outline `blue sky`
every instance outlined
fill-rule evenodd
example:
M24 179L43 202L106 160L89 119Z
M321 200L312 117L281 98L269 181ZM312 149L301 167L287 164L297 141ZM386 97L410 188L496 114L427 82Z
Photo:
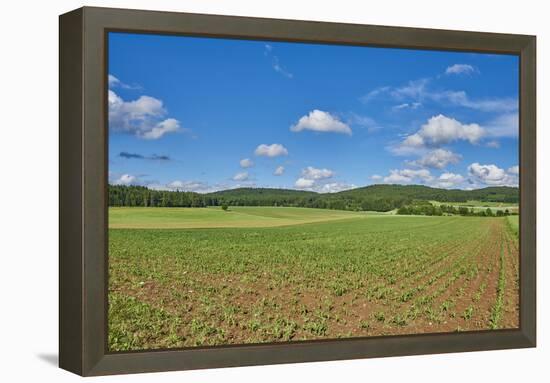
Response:
M378 183L421 184L435 187L468 189L501 185L516 186L518 182L518 57L506 55L359 47L153 35L109 33L109 181L114 184L134 184L159 189L205 192L245 186L286 188L331 192Z

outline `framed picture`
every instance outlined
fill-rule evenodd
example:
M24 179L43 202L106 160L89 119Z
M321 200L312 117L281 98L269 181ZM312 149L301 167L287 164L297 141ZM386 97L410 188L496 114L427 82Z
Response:
M530 36L84 7L60 16L60 366L81 376L531 347L536 345L535 249L536 183L535 36Z

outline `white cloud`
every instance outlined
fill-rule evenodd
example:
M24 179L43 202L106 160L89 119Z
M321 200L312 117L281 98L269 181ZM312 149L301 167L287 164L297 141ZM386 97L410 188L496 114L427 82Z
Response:
M401 147L410 148L435 147L459 140L464 140L476 145L485 134L485 130L477 124L464 124L454 119L440 114L429 119L427 123L423 125L419 131L406 137L401 144Z
M428 83L429 83L429 79L420 79L418 80L409 81L406 85L399 87L394 88L390 91L390 95L397 99L402 99L409 98L418 100L424 98L427 92L426 88Z
M163 119L166 114L166 111L161 100L148 96L140 96L137 100L131 101L125 101L110 89L108 92L109 116L109 128L116 132L122 132L136 135L138 137L148 139L157 139L170 132L175 132L181 129L179 121L173 118Z
M239 163L242 168L249 168L254 166L254 162L251 160L247 158L243 158L245 159L241 159Z
M232 178L235 181L244 181L248 180L249 176L248 172L244 171L246 172L241 172L234 175Z
M423 105L419 102L413 102L411 103L403 103L392 107L393 110L399 110L410 109L414 110L417 109Z
M482 99L471 100L465 91L455 91L447 90L445 91L428 93L426 96L431 99L438 102L449 103L453 105L486 112L508 112L518 110L518 100L514 98L504 98Z
M335 175L334 171L324 168L320 169L309 166L309 167L302 169L301 176L295 183L296 188L316 191L322 193L330 193L338 191L350 189L356 187L356 185L337 182L326 182Z
M492 148L499 148L500 146L500 145L499 141L495 140L491 140L486 143L486 146Z
M341 133L351 135L352 131L349 125L341 121L334 116L327 112L315 109L308 114L300 118L297 124L291 126L290 130L294 132L299 132L303 130L308 130L320 132L330 132Z
M476 70L472 65L466 64L455 64L446 68L445 74L449 75L456 74L471 74L475 72L476 72Z
M465 181L465 179L462 175L453 173L452 173L447 172L442 174L438 177L437 181L434 186L441 188L454 188L459 185Z
M284 68L283 67L280 62L279 57L273 54L273 48L270 44L266 44L265 43L264 48L265 46L264 55L271 58L271 60L272 68L277 72L286 77L290 79L293 78L293 74L288 71Z
M281 156L285 155L284 156L288 155L288 151L283 145L279 144L270 144L272 145L260 144L255 150L255 155L259 156L274 157Z
M356 188L357 186L353 184L349 184L336 182L331 182L333 183L327 183L322 185L317 188L314 190L320 193L334 193L346 190L348 190Z
M313 180L319 180L333 177L335 173L331 170L326 168L320 169L309 166L307 168L303 169L301 174L303 178Z
M410 164L423 167L427 167L431 168L442 169L449 164L456 164L461 160L462 156L451 151L443 149L438 148L429 152L417 160L409 162Z
M354 125L363 128L367 129L368 133L373 133L383 128L372 118L367 116L360 115L352 112L346 116L346 122L348 126Z
M486 185L493 186L518 186L518 179L517 175L511 172L507 172L504 170L493 164L487 164L483 165L478 163L472 163L468 168L469 173L475 180L480 182ZM511 167L512 171L515 170Z
M518 137L519 133L519 113L507 113L501 115L490 121L486 124L486 128L488 135L495 137Z
M120 80L116 77L110 74L108 76L108 83L109 87L113 87L118 85L120 82Z
M390 170L390 174L383 179L384 183L397 184L409 184L414 182L418 182L423 183L432 181L433 177L428 169L416 169L418 170L410 169L405 169L397 170L399 169Z
M273 174L273 175L278 176L279 176L283 175L285 170L284 166L278 166L275 170Z
M139 179L135 176L128 174L123 174L117 179L113 181L112 180L112 184L119 185L130 185L137 184Z
M431 90L428 86L432 80L427 78L410 81L403 86L393 87L386 86L377 88L361 98L362 102L367 103L376 98L384 96L399 101L403 104L397 105L397 109L404 108L415 103L422 104L429 101L441 104L450 104L456 106L477 110L489 112L510 112L517 111L518 107L518 99L516 98L471 99L465 91L445 90Z
M381 175L375 174L370 177L370 178L375 181L379 181L383 179L383 177Z
M513 166L507 169L507 172L514 175L519 175L519 167L520 166L517 165Z
M180 129L179 121L172 118L170 118L165 120L158 123L149 130L142 133L141 137L145 139L157 139L161 137L167 133L179 131Z
M295 187L301 189L305 189L310 188L314 185L315 181L315 180L303 178L298 178L295 183Z
M360 99L363 103L367 103L381 95L387 93L392 88L388 86L382 86L384 87L380 87L376 88L360 98Z

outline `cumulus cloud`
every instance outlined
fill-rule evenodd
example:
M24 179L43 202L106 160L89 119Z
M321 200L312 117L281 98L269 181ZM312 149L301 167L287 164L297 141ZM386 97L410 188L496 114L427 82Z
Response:
M443 169L450 164L456 164L461 160L462 156L451 151L443 149L438 148L429 152L417 160L409 162L411 164L417 166L439 169Z
M449 75L466 74L472 74L476 72L476 70L472 65L466 64L455 64L446 68L445 74Z
M255 155L258 156L275 157L280 156L284 156L288 155L288 151L283 145L275 143L270 145L264 144L259 145L255 150Z
M302 178L298 178L295 183L295 187L299 189L305 189L310 188L314 185L315 181L316 180L303 178L301 177Z
M303 178L313 180L319 180L333 177L335 173L331 170L326 168L320 169L309 166L308 167L302 170L301 174Z
M375 174L370 177L370 178L375 181L379 181L383 179L383 177L381 175Z
M461 184L465 181L465 179L462 175L448 172L444 172L446 173L442 173L438 178L437 181L434 186L441 188L454 188Z
M241 159L239 163L242 168L249 168L254 166L254 162L251 160L247 158L243 158L245 159Z
M335 176L335 172L329 169L323 168L317 168L309 166L301 170L301 176L295 183L295 188L311 190L322 193L330 193L350 189L356 187L356 185L338 182L328 182Z
M116 132L121 132L131 134L144 139L157 139L168 133L177 131L181 129L179 121L172 118L164 119L166 111L161 100L148 96L141 96L137 99L133 101L125 101L110 89L108 92L109 122L110 129Z
M285 170L284 166L278 166L275 170L273 174L273 175L278 176L279 176L283 175Z
M513 167L509 169L513 172L507 171L493 164L480 164L476 162L471 164L468 168L469 174L474 180L490 186L518 186L518 174L513 173L514 169Z
M389 175L383 178L383 183L396 184L407 184L419 182L420 183L424 183L432 181L433 177L428 169L424 169L392 169Z
M249 175L248 172L244 171L246 172L240 172L234 175L232 178L235 181L245 181L249 179Z
M315 109L308 114L300 118L296 124L291 126L290 130L294 132L299 132L305 130L309 130L319 132L329 132L340 133L349 135L353 134L351 128L345 123L341 121L336 117L327 112Z
M464 124L455 119L440 114L429 119L427 123L423 125L419 131L406 137L400 145L403 148L412 148L435 147L456 141L461 140L467 141L476 145L485 134L485 130L479 125L474 123L470 124Z

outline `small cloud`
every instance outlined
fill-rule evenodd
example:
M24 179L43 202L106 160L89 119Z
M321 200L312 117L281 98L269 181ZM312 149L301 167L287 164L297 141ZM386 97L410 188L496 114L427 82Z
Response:
M283 175L285 170L284 166L278 166L275 170L273 174L273 175L278 176L279 176Z
M138 159L147 160L166 161L170 161L171 159L169 156L165 155L160 155L154 154L150 156L145 156L137 153L121 152L120 151L119 156L119 157L127 159Z
M353 189L357 187L356 185L352 184L343 183L335 182L330 182L332 183L327 183L322 185L317 188L314 190L320 193L334 193L347 190Z
M273 48L270 44L265 44L264 47L264 56L272 58L271 59L272 68L276 71L274 72L276 72L287 78L291 79L293 78L293 74L288 71L282 66L280 62L279 57L273 54Z
M124 83L118 79L118 78L111 74L109 74L108 77L108 84L109 88L117 88L115 87L126 89L141 89L141 87L137 85L131 85Z
M419 102L413 102L411 103L402 103L391 108L394 110L400 110L409 109L413 110L417 109L423 105Z
M119 177L119 178L112 181L111 183L115 185L123 185L125 186L138 184L138 177L128 174L124 174Z
M492 148L499 148L500 146L500 145L499 141L495 140L491 140L486 143L486 146Z
M314 185L315 181L311 179L302 178L298 178L295 183L295 187L299 189L303 189L310 188Z
M445 74L450 75L456 75L465 74L467 75L475 73L478 70L472 66L468 64L455 64L446 68Z
M375 181L379 181L383 179L383 177L381 175L375 174L370 177L370 178Z
M349 126L334 116L327 112L315 109L308 114L300 118L296 124L291 126L290 130L294 132L299 132L305 130L309 130L319 132L328 132L341 133L351 135L352 131Z
M249 179L249 175L248 172L244 171L246 172L242 172L235 174L232 178L232 180L237 181L245 181Z
M259 145L255 150L255 155L258 156L275 157L280 156L284 156L288 155L288 151L283 145L274 143L270 145L264 144Z
M251 160L247 158L243 158L245 159L241 159L239 163L242 168L249 168L254 166L254 162Z
M303 169L301 174L303 178L307 179L316 180L324 179L333 177L335 173L331 170L326 168L320 169L309 166L307 168Z

